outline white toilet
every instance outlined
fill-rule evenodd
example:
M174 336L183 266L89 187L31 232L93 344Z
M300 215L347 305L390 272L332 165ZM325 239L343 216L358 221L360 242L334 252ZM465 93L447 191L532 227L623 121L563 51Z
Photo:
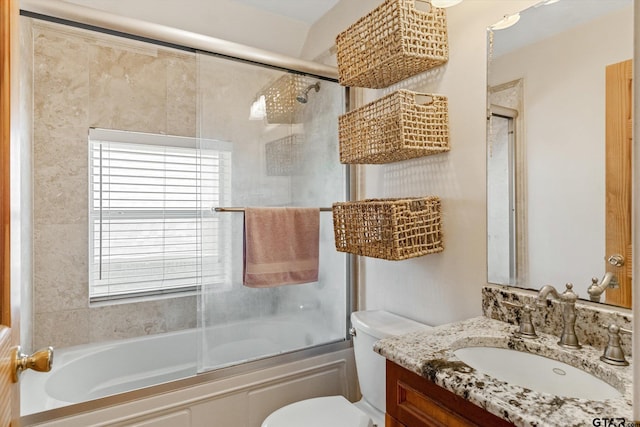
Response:
M354 347L356 366L360 388L363 396L361 400L353 404L342 396L333 396L308 399L285 406L275 411L264 420L261 427L383 427L385 408L385 358L373 351L374 343L380 339L430 327L385 311L359 311L351 314L352 331L355 330Z

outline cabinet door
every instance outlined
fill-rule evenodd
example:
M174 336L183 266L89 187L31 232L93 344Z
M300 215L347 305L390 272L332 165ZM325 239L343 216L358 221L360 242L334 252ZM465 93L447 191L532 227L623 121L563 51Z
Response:
M393 418L388 414L386 414L385 419L385 427L408 427L406 426Z
M494 415L422 377L392 362L387 361L387 420L392 419L397 420L399 424L388 424L387 427L395 427L404 425L414 427L446 427L486 426L490 427L511 426L514 425Z

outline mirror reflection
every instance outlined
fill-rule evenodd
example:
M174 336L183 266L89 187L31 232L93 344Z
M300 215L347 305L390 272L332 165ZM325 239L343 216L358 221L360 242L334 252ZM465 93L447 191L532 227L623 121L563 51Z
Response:
M506 28L502 25L489 29L487 176L488 217L488 282L537 289L546 284L558 286L570 281L581 298L629 307L631 303L631 132L633 29L633 0L546 0L519 13L519 18L501 20L516 23Z

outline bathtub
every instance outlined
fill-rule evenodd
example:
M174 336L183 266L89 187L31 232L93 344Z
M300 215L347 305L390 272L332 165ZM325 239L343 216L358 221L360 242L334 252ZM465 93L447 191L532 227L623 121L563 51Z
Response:
M173 381L197 375L198 336L203 336L203 343L215 343L199 347L206 362L201 364L203 370L212 370L325 343L331 342L330 332L322 330L322 322L310 321L307 315L304 319L293 317L279 317L239 322L206 329L202 335L195 329L147 336L104 343L77 346L55 350L53 367L50 373L27 371L21 375L21 416L27 415Z

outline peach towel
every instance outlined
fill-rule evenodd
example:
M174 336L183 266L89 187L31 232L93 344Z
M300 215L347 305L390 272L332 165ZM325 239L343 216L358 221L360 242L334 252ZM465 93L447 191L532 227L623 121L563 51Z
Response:
M319 208L246 208L244 219L244 253L243 282L245 286L254 287L271 287L283 285L315 282L318 278L319 248Z

